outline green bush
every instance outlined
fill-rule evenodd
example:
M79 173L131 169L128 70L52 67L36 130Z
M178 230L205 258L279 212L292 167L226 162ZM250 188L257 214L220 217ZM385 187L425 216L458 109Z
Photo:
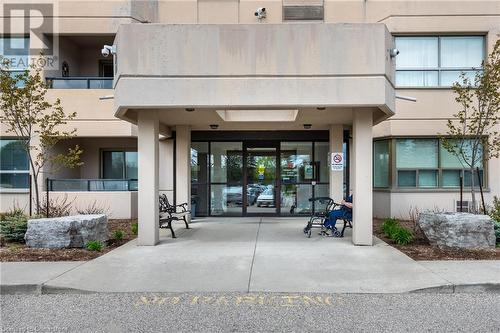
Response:
M413 239L413 235L410 230L409 230L405 228L400 226L393 231L391 239L394 240L395 243L399 245L406 245L410 243Z
M392 235L395 230L399 227L399 223L396 219L390 218L389 219L385 219L381 227L382 231L387 237L392 238Z
M131 227L131 232L135 235L139 234L138 233L138 223L136 222L132 224Z
M389 238L399 245L406 245L410 243L413 239L413 235L411 231L401 226L399 222L395 219L391 218L392 219L385 219L381 227L382 232Z
M496 221L494 221L494 227L496 239L496 242L497 246L500 246L500 222Z
M500 198L496 196L494 196L493 201L493 205L491 209L490 210L489 214L492 219L500 223Z
M103 246L101 242L99 241L88 241L85 246L86 246L87 250L92 251L96 251L100 252L101 251Z
M12 242L24 242L24 238L27 228L27 218L24 214L20 214L16 213L17 214L11 215L5 214L0 222L0 233L5 241Z
M120 241L118 240L122 240L124 236L124 232L121 230L116 230L114 233L114 239Z

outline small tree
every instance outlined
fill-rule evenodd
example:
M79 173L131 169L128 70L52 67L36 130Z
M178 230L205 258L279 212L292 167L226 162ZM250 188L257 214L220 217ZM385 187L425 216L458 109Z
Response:
M456 95L455 100L460 106L460 111L453 115L454 120L449 119L447 123L448 131L442 139L444 148L459 159L463 167L470 170L471 180L471 192L473 211L477 213L476 207L475 188L476 167L481 161L485 162L492 158L498 158L500 154L500 136L499 132L500 116L500 39L495 44L493 51L483 63L481 70L477 71L473 80L467 77L465 73L460 74L460 82L455 83L452 88Z
M30 178L33 183L35 195L34 199L37 214L41 214L39 186L39 177L48 163L55 168L63 166L72 168L81 165L80 156L83 152L77 144L74 148L69 148L66 154L55 154L51 151L59 141L69 139L74 136L76 129L68 131L60 129L70 120L76 118L76 113L65 114L59 99L52 103L46 100L47 87L41 75L41 68L35 66L18 74L9 70L10 65L8 61L0 58L0 121L7 126L7 133L12 133L21 140L23 146L27 153L31 169Z

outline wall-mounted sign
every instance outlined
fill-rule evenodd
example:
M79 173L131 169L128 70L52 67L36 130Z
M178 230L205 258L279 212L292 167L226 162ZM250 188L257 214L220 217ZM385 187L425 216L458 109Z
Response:
M306 164L304 167L304 179L307 180L312 180L314 177L314 168L312 164Z
M344 166L344 162L343 153L341 152L333 152L330 157L331 169L331 171L343 171Z

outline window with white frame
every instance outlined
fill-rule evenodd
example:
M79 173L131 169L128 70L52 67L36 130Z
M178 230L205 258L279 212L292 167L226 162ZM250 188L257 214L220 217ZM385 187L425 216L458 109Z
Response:
M29 166L28 155L24 145L24 142L20 140L10 139L0 139L0 189L25 189L29 188Z
M396 183L398 188L420 188L424 189L441 188L456 188L460 186L460 178L462 177L464 187L471 187L471 174L468 165L460 158L446 150L443 146L441 140L432 138L403 138L395 140L395 151ZM474 166L479 168L479 175L475 174L475 187L479 187L479 179L485 188L483 174L482 147L479 152L480 156ZM470 149L471 145L466 143L463 148L465 150Z
M485 51L484 36L397 36L395 39L395 44L400 53L396 58L396 86L401 87L448 87L452 86L454 82L458 81L461 73L464 72L472 81L476 72L481 69L481 65L485 55Z
M0 37L0 58L9 62L9 70L11 73L11 75L17 75L22 73L29 68L29 37L16 37L12 36L10 37L4 36L6 37Z

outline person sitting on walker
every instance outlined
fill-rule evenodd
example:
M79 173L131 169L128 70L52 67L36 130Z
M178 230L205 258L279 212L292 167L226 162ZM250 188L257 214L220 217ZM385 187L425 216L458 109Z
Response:
M325 234L329 235L327 231L329 230L336 231L336 221L339 219L343 219L352 220L352 210L353 206L352 201L352 194L344 200L342 200L340 209L336 209L329 212L327 220L325 218L324 226L326 229ZM331 234L334 235L334 233Z

